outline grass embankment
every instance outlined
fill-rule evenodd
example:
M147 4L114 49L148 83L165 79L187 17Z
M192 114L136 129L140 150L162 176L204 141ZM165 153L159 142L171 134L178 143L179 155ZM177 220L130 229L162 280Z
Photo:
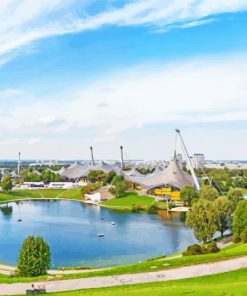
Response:
M146 272L164 270L203 263L214 262L229 259L247 255L247 244L240 243L234 244L221 250L219 253L215 253L202 255L181 257L172 256L168 257L159 258L151 260L146 261L141 263L123 266L111 267L113 268L102 270L98 270L88 272L84 272L76 274L68 274L60 276L59 275L59 279L69 279L84 278L98 276L105 276L125 274L141 273ZM37 278L9 278L5 276L0 276L0 283L28 282L33 282L47 279L47 277ZM50 279L55 279L55 277L50 277Z
M9 201L13 201L23 199L36 199L49 198L53 199L54 198L58 198L73 199L82 200L81 192L81 188L73 188L71 189L66 189L68 190L60 189L45 189L17 190L6 193L4 192L0 192L0 203L4 203Z
M136 207L137 209L138 207L141 209L146 210L151 206L153 205L155 201L154 198L147 196L143 195L139 195L135 192L128 192L126 196L127 197L109 199L109 200L101 202L101 205L112 209L125 210L129 211Z
M236 271L209 276L206 276L195 278L164 282L160 282L125 286L95 289L72 291L68 292L53 293L49 295L60 296L77 296L81 295L100 296L138 296L136 295L148 296L152 295L159 296L179 296L184 295L209 296L240 296L246 295L247 285L247 269L242 269Z

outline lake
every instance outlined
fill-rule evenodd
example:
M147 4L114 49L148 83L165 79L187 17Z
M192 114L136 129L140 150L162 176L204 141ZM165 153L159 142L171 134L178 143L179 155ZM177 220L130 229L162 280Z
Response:
M44 201L25 201L8 203L8 206L4 205L0 205L0 264L16 265L19 251L23 241L29 235L42 236L49 245L51 250L53 268L75 266L87 266L101 267L139 262L149 258L165 255L169 255L176 252L184 250L189 245L196 242L191 229L186 227L180 220L179 214L171 216L164 212L159 215L137 214L128 213L110 210L96 206L86 205L81 202L56 200ZM98 237L97 233L104 233L105 237ZM19 218L23 221L18 222ZM110 224L114 221L115 225Z

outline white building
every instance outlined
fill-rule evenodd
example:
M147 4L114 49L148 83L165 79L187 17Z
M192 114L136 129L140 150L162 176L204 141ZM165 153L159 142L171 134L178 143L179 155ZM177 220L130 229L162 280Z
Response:
M196 153L197 154L193 154L191 157L191 162L194 169L198 169L198 168L202 167L205 161L205 156L204 154Z

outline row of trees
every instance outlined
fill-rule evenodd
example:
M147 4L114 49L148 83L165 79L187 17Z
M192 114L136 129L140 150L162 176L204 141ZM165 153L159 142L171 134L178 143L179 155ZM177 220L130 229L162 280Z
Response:
M205 243L211 239L218 230L220 232L222 237L227 229L232 229L233 231L235 240L241 240L246 230L246 241L247 239L247 214L244 217L244 210L247 213L247 209L245 206L247 201L244 201L242 191L238 189L231 189L226 196L219 196L218 192L213 187L207 186L203 186L197 194L196 190L190 186L185 186L181 191L181 197L188 206L191 206L191 210L187 213L186 224L192 228L195 236L198 241L202 241Z
M38 172L30 171L27 169L22 169L20 173L21 179L20 181L23 182L43 182L47 183L52 182L59 182L62 180L60 175L55 173L48 170L44 170L39 174L36 173Z

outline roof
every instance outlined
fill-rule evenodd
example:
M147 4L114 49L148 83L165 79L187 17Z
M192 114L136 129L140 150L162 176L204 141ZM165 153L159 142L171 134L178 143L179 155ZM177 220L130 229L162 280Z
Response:
M121 170L119 167L110 165L103 163L98 165L92 166L94 165L88 165L74 164L69 167L63 171L65 172L62 173L62 177L69 179L73 179L73 180L81 178L87 177L90 171L95 170L101 170L105 172L105 173L109 173L110 171L114 171L118 174Z
M141 186L146 189L150 189L158 187L164 185L168 185L180 189L186 185L190 185L194 187L195 185L194 181L191 175L188 174L183 171L179 165L176 158L174 158L170 163L170 164L167 168L162 171L158 173L154 174L144 177L136 177L126 176L126 179Z

